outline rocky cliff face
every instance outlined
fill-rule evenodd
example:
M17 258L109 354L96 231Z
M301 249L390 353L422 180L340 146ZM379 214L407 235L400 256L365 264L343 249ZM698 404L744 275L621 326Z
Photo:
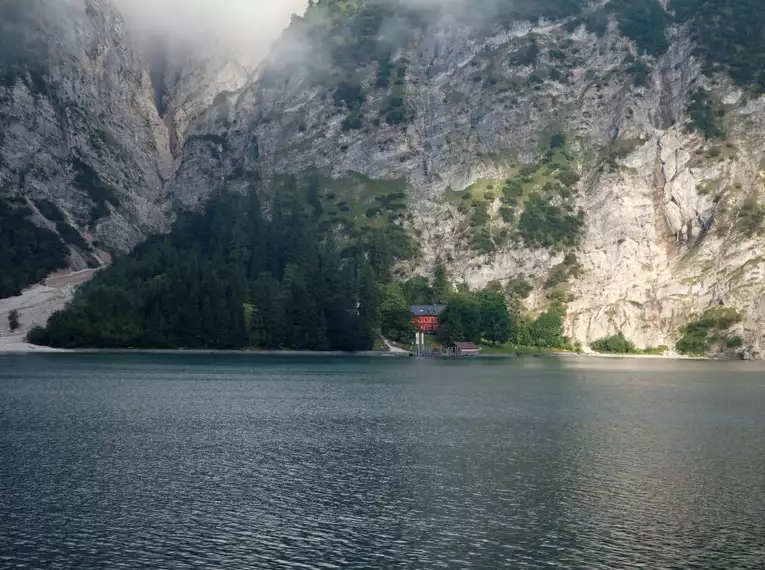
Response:
M55 229L55 225L37 210L36 204L47 199L60 207L68 222L96 246L96 256L107 261L107 252L125 252L149 235L169 228L171 203L165 186L172 178L189 123L210 106L215 96L224 89L237 89L243 85L248 73L231 62L210 57L191 61L172 52L159 57L138 44L109 0L32 0L28 2L5 0L0 16L5 31L2 49L6 55L0 94L0 184L5 195L22 195L37 214L36 223ZM86 260L83 252L73 248L72 267L79 270Z
M50 199L61 208L70 222L89 237L114 250L126 250L148 234L166 228L162 199L163 180L172 176L172 159L169 152L168 130L156 112L150 78L143 63L129 43L122 21L99 0L84 3L35 0L24 6L18 25L41 46L39 51L20 53L7 72L0 93L0 121L3 126L0 147L0 179L7 192L19 192L30 200Z
M406 214L388 219L407 228L421 245L421 256L401 268L402 274L429 273L439 261L446 264L453 279L478 287L525 277L536 287L526 304L533 311L563 300L567 305L569 334L584 344L621 330L639 346L674 345L681 327L711 307L734 307L745 317L738 327L747 355L760 356L765 348L763 170L765 99L738 89L724 73L703 75L687 25L667 28L668 48L649 56L621 33L614 19L596 35L575 18L502 22L440 18L402 32L384 20L377 33L396 36L392 47L343 71L333 51L311 39L324 2L292 28L256 77L234 64L174 62L173 71L153 69L132 49L117 16L93 0L75 16L74 42L49 62L52 98L23 75L0 91L4 129L0 177L27 195L53 197L81 228L86 226L94 200L77 183L76 160L88 163L117 194L106 215L91 226L94 236L118 249L130 247L148 233L165 229L172 201L194 206L222 184L244 188L256 175L275 188L286 173L304 181L317 175L334 224L354 215L360 224L376 220L375 208L398 188L406 190ZM574 227L568 234L534 232L523 219L534 195L550 207L541 222L559 219ZM709 97L698 105L713 114L726 136L706 136L690 126L688 108L700 90Z
M564 133L579 181L571 188L576 206L586 212L586 224L575 252L578 262L577 277L567 279L568 323L570 335L584 343L621 331L640 346L674 345L681 327L712 306L734 307L745 315L741 328L750 354L762 351L763 238L758 227L746 229L747 207L760 216L763 142L758 123L763 120L763 98L746 97L722 74L711 80L702 76L687 29L679 26L668 29L669 49L657 57L641 56L633 43L621 35L614 21L600 38L581 25L553 21L497 27L444 22L421 30L393 52L393 62L405 70L400 95L412 117L402 124L386 120L383 110L397 88L375 86L380 66L369 65L356 71L366 96L358 111L361 123L350 129L343 123L352 110L346 101L338 106L333 87L316 81L317 65L292 66L290 75L274 69L214 109L198 125L197 143L187 146L177 190L180 199L195 204L210 186L223 179L235 186L244 167L271 176L287 172L300 176L317 169L342 180L351 171L374 179L407 180L411 216L406 224L418 237L423 253L406 271L428 273L438 261L446 262L454 278L476 288L524 275L538 287L526 304L539 310L550 303L550 273L565 259L563 249L529 246L499 214L504 180L518 176L518 167L538 161L551 131ZM727 139L710 141L687 127L686 109L695 90L708 88L725 106ZM490 187L487 228L492 237L488 247L471 247L471 212L455 204L463 191L472 189L472 197ZM510 239L498 239L504 228L510 231Z

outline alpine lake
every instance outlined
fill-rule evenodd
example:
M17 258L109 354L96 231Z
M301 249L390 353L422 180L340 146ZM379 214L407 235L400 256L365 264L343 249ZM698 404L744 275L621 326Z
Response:
M371 357L68 353L0 356L0 568L226 568L385 568L765 569L765 366L757 363L636 359L540 358L459 360Z

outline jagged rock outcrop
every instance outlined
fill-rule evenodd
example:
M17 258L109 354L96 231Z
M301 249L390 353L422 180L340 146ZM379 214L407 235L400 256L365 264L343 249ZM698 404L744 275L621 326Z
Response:
M171 218L171 203L165 186L172 179L189 124L209 107L221 91L239 89L249 73L235 63L208 55L193 60L173 52L159 58L135 38L110 0L32 0L25 2L6 0L1 18L5 30L14 29L14 34L4 34L5 63L0 91L0 186L6 194L22 194L33 208L36 201L49 199L63 211L68 221L97 246L124 253L149 235L168 229ZM39 215L37 223L55 227ZM72 265L77 270L81 264L74 256Z
M39 52L22 54L6 76L0 92L0 123L3 127L0 145L0 181L7 191L18 191L30 200L49 199L62 209L70 221L90 237L115 250L127 250L151 233L167 228L162 199L163 180L172 176L172 160L169 153L168 132L154 107L151 82L143 62L130 44L125 27L119 17L101 0L82 2L59 2L36 0L25 6L21 26L28 26L42 47ZM92 214L100 202L102 215Z

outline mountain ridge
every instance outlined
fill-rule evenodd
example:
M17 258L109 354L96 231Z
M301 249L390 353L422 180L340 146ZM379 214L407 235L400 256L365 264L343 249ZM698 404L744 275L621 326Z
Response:
M307 193L313 181L324 204L326 228L350 233L384 223L402 228L418 241L421 253L398 267L400 277L429 273L443 262L454 279L475 288L524 278L535 286L525 305L530 311L542 311L555 301L568 303L567 331L584 345L620 331L640 346L674 345L686 324L719 304L740 310L745 318L733 331L745 338L744 354L761 355L763 313L762 168L758 156L765 148L759 129L765 115L757 76L728 55L732 48L710 56L709 47L698 40L708 6L722 1L696 3L706 8L692 21L688 1L670 3L671 15L657 2L645 0L639 13L622 1L589 6L572 1L553 19L516 20L511 2L507 18L466 24L445 18L423 23L421 9L390 14L392 3L313 2L305 17L296 20L255 77L234 79L215 96L208 87L182 123L175 148L162 128L162 158L148 167L168 173L145 199L158 220L119 245L129 248L145 234L165 229L174 202L195 208L221 184L243 191L256 179L265 181L266 194L278 191L287 174ZM582 210L585 222L570 237L549 229ZM121 215L113 209L95 235L110 234ZM144 225L152 217L134 206L133 218ZM663 33L658 35L649 24L660 19ZM316 50L306 37L326 47ZM325 44L329 34L337 44Z

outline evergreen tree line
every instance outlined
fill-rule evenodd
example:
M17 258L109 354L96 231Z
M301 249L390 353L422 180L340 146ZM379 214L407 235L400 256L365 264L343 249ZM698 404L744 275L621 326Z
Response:
M254 191L245 196L223 191L212 197L202 213L182 213L168 235L153 237L97 275L89 283L81 287L70 306L52 316L47 327L34 329L29 336L30 342L60 347L233 349L246 348L326 350L371 350L380 318L380 292L389 281L395 254L384 229L371 231L351 241L343 240L342 248L329 234L318 229L319 216L293 193L275 197L266 216Z

